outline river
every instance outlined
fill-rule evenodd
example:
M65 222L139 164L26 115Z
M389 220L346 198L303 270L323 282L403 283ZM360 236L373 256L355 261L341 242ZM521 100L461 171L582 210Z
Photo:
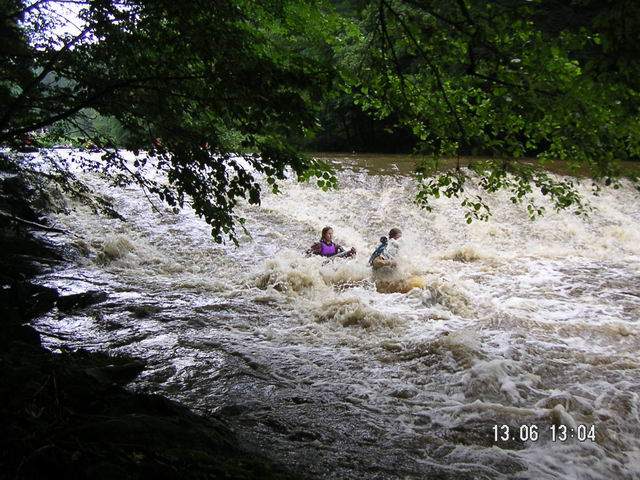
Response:
M432 213L413 204L417 184L407 172L407 159L373 162L353 156L336 162L339 190L324 193L312 184L284 181L279 195L264 192L261 206L240 205L251 236L241 235L240 246L214 244L208 226L187 209L176 214L163 207L154 210L138 187L113 188L97 173L82 175L84 180L108 198L127 222L96 214L71 198L66 198L68 213L54 215L56 223L73 233L64 239L76 261L39 279L64 291L103 290L110 294L106 303L68 315L53 311L35 322L49 349L82 348L139 356L149 365L130 388L167 395L204 414L224 414L242 440L309 478L372 479L640 479L640 195L630 183L592 195L590 180L578 185L595 209L587 219L550 209L543 218L531 222L524 208L510 203L508 191L486 197L494 216L487 222L465 223L459 199L436 199ZM378 240L392 227L402 228L399 271L422 278L425 286L403 293L377 293L367 261ZM355 259L328 261L303 255L325 225L332 225L336 241L359 251ZM509 425L509 439L495 441L504 431Z

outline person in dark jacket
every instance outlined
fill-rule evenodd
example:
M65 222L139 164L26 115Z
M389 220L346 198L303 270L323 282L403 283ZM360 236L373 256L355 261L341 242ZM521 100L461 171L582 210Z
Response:
M380 240L380 244L372 254L368 263L375 269L383 267L395 267L396 263L395 258L398 252L398 241L401 237L402 233L399 228L392 228L389 233L389 238L383 236Z
M344 247L333 242L333 228L328 226L322 229L321 237L320 241L311 246L307 253L327 257L341 256L342 257L352 257L357 253L354 247L347 251Z

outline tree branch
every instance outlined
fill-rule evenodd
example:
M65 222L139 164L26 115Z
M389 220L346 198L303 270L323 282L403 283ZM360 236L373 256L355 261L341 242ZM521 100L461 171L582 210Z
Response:
M68 50L77 42L83 38L91 29L86 27L81 33L64 44L63 47L56 51L52 56L52 57L43 68L42 72L38 75L25 87L21 93L12 103L7 109L5 113L0 120L0 130L2 130L4 126L8 124L11 117L24 103L32 91L47 75L53 71L53 67L62 55L62 53Z
M0 217L2 217L23 225L36 229L51 232L67 234L70 233L65 230L54 227L50 227L42 224L24 219L21 218L3 211L0 211Z
M127 79L109 86L84 99L79 99L79 103L58 113L39 120L29 125L5 131L0 134L0 140L5 139L9 139L16 136L25 134L48 126L59 121L68 119L83 109L95 106L96 102L109 93L113 93L124 88L146 88L145 82L158 81L179 81L199 79L204 79L204 76L185 76L163 77L159 76L157 77L148 77Z
M421 55L433 73L439 89L448 108L450 113L454 118L458 128L461 139L466 138L466 132L461 120L458 115L453 105L450 100L445 88L439 71L436 65L432 61L417 40L402 18L400 14L395 11L385 0L381 0L398 21L405 32L414 45L416 49Z
M384 7L384 1L381 1L379 5L379 14L380 26L383 36L383 50L384 48L385 40L391 52L396 71L400 82L400 87L403 98L408 103L406 92L404 75L402 73L398 59L392 42L389 34L385 18ZM383 53L384 56L384 50Z

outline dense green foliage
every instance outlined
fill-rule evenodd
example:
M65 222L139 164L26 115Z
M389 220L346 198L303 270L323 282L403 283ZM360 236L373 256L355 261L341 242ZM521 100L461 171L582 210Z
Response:
M396 118L397 124L411 130L418 139L417 150L431 158L422 167L423 182L418 202L429 209L429 198L440 195L463 196L462 206L468 208L466 219L485 218L489 208L479 199L464 198L465 173L458 169L438 173L438 159L468 154L490 156L501 160L474 164L477 183L488 192L507 187L516 193L512 200L520 202L527 193L516 186L530 181L546 195L551 195L554 208L576 207L577 214L586 211L572 183L552 179L517 161L524 156L536 156L542 165L550 159L566 160L571 168L587 167L595 178L605 178L608 183L620 174L620 160L637 160L640 155L638 28L640 24L640 8L632 2L556 1L417 0L380 0L368 3L357 20L351 22L342 39L339 62L346 89L357 105L379 119ZM543 211L529 201L529 213L533 216Z
M316 105L333 75L323 39L326 29L316 2L186 1L94 1L82 3L77 15L81 23L79 31L60 30L56 24L61 2L30 2L15 0L3 3L4 43L8 47L0 52L2 64L6 66L0 86L0 143L18 143L28 134L53 126L47 133L70 126L96 146L105 149L104 163L86 166L108 171L119 184L134 180L172 206L182 206L188 198L196 211L212 225L215 239L222 242L222 232L235 239L234 226L238 221L233 210L239 198L247 198L250 203L259 203L260 188L254 173L265 174L273 188L289 167L305 179L318 173L321 187L330 187L335 180L323 171L323 166L298 154L295 146L315 124ZM158 158L155 166L167 172L169 184L152 182L137 171L146 161L142 154L132 166L108 148L117 143L134 150L143 149ZM80 114L90 109L116 121L128 133L115 139L88 129Z
M314 177L323 189L336 185L326 166L298 153L301 147L316 145L363 150L394 151L412 149L428 159L421 167L418 203L430 209L429 199L441 195L461 197L467 220L486 218L490 212L481 198L467 198L463 189L471 171L477 184L488 193L504 187L513 193L512 201L525 202L532 218L545 210L531 201L532 186L549 197L554 208L576 207L579 214L588 210L571 182L560 181L517 159L534 156L543 164L550 159L566 160L573 168L585 167L608 183L620 175L620 160L637 160L640 154L639 75L639 9L632 1L556 0L374 0L290 0L248 1L94 0L74 3L77 28L70 29L61 9L66 2L27 0L2 0L0 107L0 144L17 145L35 141L47 146L63 140L104 149L104 163L86 166L108 172L117 184L135 182L176 209L188 201L210 223L217 242L226 234L236 240L234 225L243 224L233 211L240 197L257 204L261 198L257 175L264 174L273 190L289 168L303 180ZM139 173L147 160L143 154L132 165L121 158L113 146L151 153L156 159L154 166L167 172L168 183L154 183ZM472 170L441 171L438 160L467 154L488 156L496 160L472 164Z

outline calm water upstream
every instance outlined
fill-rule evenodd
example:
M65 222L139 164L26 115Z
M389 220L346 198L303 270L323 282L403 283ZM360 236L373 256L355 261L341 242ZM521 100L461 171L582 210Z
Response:
M625 182L620 190L604 189L598 197L589 194L591 181L580 186L596 209L586 221L569 212L551 213L533 223L504 191L491 198L492 220L466 225L458 199L437 199L433 213L414 205L415 181L407 174L406 159L390 164L351 157L338 172L340 190L326 193L310 184L285 181L280 195L264 194L262 205L240 207L253 238L243 237L239 248L214 244L208 226L190 212L153 211L139 189L113 189L97 174L82 177L110 199L127 221L105 218L68 199L70 213L55 220L76 235L67 240L80 252L76 264L42 278L43 282L71 291L102 288L111 295L105 303L70 316L51 314L35 322L50 348L79 347L140 356L149 366L131 388L165 394L201 412L223 412L245 442L258 446L269 456L306 473L307 478L386 479L640 479L640 194ZM377 294L366 260L378 241L392 226L403 229L400 267L403 274L423 277L426 287L406 293ZM338 242L358 249L357 259L327 262L302 255L325 225L332 225ZM576 432L573 438L551 440L551 425ZM495 442L494 425L509 425L511 439ZM538 428L538 441L520 439L521 426ZM596 440L578 441L577 431L593 426Z

